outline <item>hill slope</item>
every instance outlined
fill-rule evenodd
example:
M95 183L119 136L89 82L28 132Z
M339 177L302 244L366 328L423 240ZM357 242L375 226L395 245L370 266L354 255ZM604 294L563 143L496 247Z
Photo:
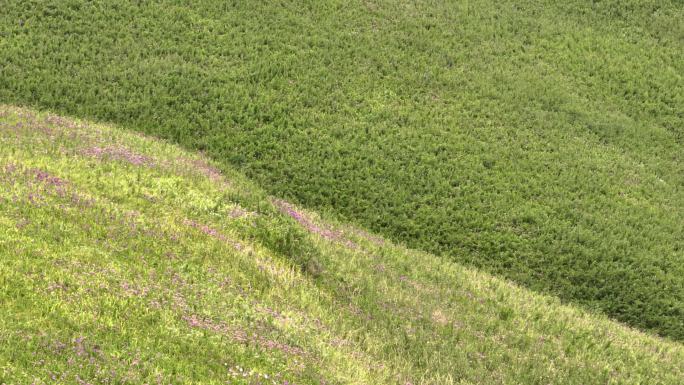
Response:
M624 322L680 340L684 339L684 126L684 9L679 1L467 1L293 1L269 2L237 1L84 3L66 0L53 2L4 1L0 20L0 101L27 104L112 122L202 150L225 165L234 165L278 196L351 220L398 241L507 277L529 287L601 311Z
M404 249L352 227L328 224L286 202L270 198L235 172L221 173L211 162L161 142L107 127L13 107L0 106L0 284L0 382L8 384L82 383L311 384L535 384L678 383L684 375L684 347L680 344L649 336L476 271L446 262L434 256Z

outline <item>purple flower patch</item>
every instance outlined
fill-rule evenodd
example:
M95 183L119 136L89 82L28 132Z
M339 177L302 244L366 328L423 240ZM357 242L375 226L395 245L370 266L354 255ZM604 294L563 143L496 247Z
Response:
M237 251L242 250L242 245L235 241L229 238L215 229L203 224L197 222L192 220L187 219L182 222L186 225L194 228L211 237L222 241L233 246Z
M302 226L310 232L317 234L328 240L337 241L342 241L347 247L355 249L358 247L354 242L343 238L343 233L326 227L320 226L315 223L305 214L296 210L293 205L283 200L275 199L272 201L276 207L280 209L280 211L288 215L297 221Z
M228 336L239 343L251 345L267 350L277 350L288 355L299 356L304 356L308 354L302 348L282 343L272 339L267 338L257 333L250 333L240 328L222 322L214 321L194 314L181 316L189 327L203 329Z
M68 181L62 178L53 175L43 169L35 168L25 168L21 165L13 163L0 166L0 182L11 186L17 183L24 185L29 188L23 197L15 196L12 200L16 202L24 199L33 205L39 206L43 204L47 196L51 195L69 200L72 205L83 207L88 207L94 205L94 200L78 193Z
M81 129L86 127L86 125L82 123L79 123L73 120L68 119L61 116L49 114L44 118L44 122L55 126L70 129Z
M38 120L35 115L29 112L18 109L20 110L15 110L17 119L19 117L19 121L15 123L0 123L0 129L3 129L14 132L16 134L26 135L26 134L30 135L36 133L41 133L53 138L57 132L46 122ZM0 117L8 116L12 115L7 111L3 111Z
M136 153L129 149L123 146L104 146L106 147L93 146L82 151L82 155L93 157L101 160L106 158L126 162L133 165L140 166L146 166L151 167L156 164L152 158Z
M55 176L50 175L49 173L43 170L39 169L32 169L28 171L33 175L36 180L42 183L51 187L58 188L63 188L67 183L65 180Z
M186 163L198 172L213 181L218 181L222 179L222 175L221 171L217 168L212 166L205 161L200 159L196 160L188 160L184 159L185 163Z

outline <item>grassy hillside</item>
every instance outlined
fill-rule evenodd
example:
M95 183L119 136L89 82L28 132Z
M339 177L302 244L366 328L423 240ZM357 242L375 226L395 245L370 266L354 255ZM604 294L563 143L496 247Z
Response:
M179 1L86 3L75 1L35 2L4 0L0 17L0 101L32 105L119 124L202 150L225 166L233 165L278 196L350 220L396 240L510 278L528 287L595 309L635 326L684 341L684 77L684 8L679 1L401 1L295 1L267 2Z
M2 105L0 115L0 289L0 384L172 383L177 384L548 384L678 384L684 374L684 348L681 344L643 334L599 316L591 315L488 275L452 264L432 255L407 250L352 227L324 223L316 215L266 195L235 172L221 173L213 163L164 143L111 128Z

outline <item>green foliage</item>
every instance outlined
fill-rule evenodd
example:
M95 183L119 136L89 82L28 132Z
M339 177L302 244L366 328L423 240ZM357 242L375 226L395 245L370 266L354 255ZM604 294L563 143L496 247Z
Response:
M4 1L0 18L0 100L51 109L118 124L201 150L226 166L235 166L274 194L357 223L402 242L507 277L526 286L605 313L626 323L679 340L684 339L684 128L684 10L679 1L495 1L439 2L427 0L230 2L204 0L197 2L46 2ZM261 234L269 246L298 255L299 236L274 226ZM296 263L307 267L310 257Z
M273 385L298 384L584 384L679 384L684 374L684 346L676 342L638 332L605 317L560 304L558 300L523 289L508 282L426 254L401 248L356 228L325 223L318 216L282 201L273 200L229 168L220 174L213 163L171 145L107 127L0 105L0 378L2 384L147 383Z

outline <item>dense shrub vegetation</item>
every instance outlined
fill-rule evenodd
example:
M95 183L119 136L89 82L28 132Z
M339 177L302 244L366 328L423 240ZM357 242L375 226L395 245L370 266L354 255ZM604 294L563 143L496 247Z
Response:
M402 248L353 227L332 224L285 201L272 199L235 172L220 173L213 163L165 143L107 127L0 105L0 384L216 384L261 385L415 384L426 385L475 384L679 384L684 372L684 348L681 344L633 330L611 320L559 304L556 298L536 294L505 281L426 254Z
M223 164L235 166L276 195L351 220L400 241L503 276L527 286L603 312L621 321L683 341L684 335L684 8L679 1L388 1L174 1L138 2L18 1L3 1L0 16L0 101L43 107L119 124L202 150Z

